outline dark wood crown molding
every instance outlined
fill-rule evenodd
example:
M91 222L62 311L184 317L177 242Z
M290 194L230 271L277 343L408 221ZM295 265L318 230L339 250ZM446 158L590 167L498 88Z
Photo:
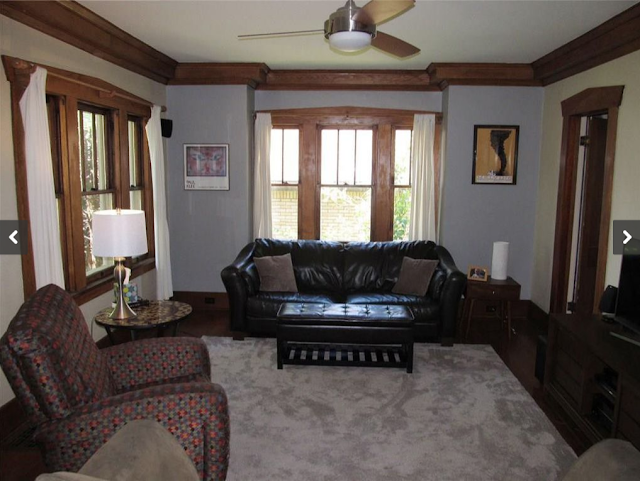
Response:
M260 84L257 88L267 90L392 90L415 91L430 91L439 90L437 86L431 85L429 76L425 70L271 70L265 83Z
M548 85L628 54L640 49L640 2L599 26L548 54L532 63L536 79L541 81L543 85Z
M366 90L433 91L443 90L451 85L523 86L548 85L640 49L640 4L635 5L590 31L530 64L482 63L433 63L425 70L271 70L265 63L179 63L129 34L75 1L12 1L0 0L0 13L120 66L162 83L176 85L247 85L260 90Z
M172 85L246 85L256 88L261 84L265 82L270 71L269 67L263 63L180 63L176 68L174 77L168 83Z
M173 76L178 62L158 51L119 28L85 7L73 1L0 1L0 14L8 17L122 67L166 85Z
M535 79L531 65L527 64L493 63L433 63L428 66L427 71L431 78L431 82L436 85L442 90L452 85L524 86L538 86L542 84Z

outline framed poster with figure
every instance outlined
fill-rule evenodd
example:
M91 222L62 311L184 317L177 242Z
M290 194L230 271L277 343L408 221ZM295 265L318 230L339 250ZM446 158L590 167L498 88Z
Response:
M229 148L229 144L184 144L184 161L185 183L185 190L229 190L229 160L228 156Z
M476 125L474 129L474 144L473 161L472 184L494 184L515 185L516 181L519 132L519 126L480 125Z

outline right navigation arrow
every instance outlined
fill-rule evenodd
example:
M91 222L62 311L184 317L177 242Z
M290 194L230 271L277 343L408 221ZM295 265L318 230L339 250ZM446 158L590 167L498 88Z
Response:
M623 240L623 244L626 245L632 238L632 237L627 230L623 230L623 234L625 235L625 239Z

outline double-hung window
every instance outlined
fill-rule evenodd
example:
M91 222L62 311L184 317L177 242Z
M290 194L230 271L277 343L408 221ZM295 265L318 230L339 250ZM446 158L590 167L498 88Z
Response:
M72 292L80 304L112 289L113 259L94 255L93 246L92 218L96 211L116 208L145 210L147 222L148 253L128 261L135 277L155 267L154 246L153 204L150 161L144 126L150 115L149 103L98 79L57 69L48 68L46 99L53 167L53 181L56 198L66 290ZM29 82L30 69L22 67L26 62L8 62L12 70L8 76L12 82L12 105L13 115L21 118L18 102ZM18 208L20 217L28 219L28 195L26 181L27 172L24 156L19 150L15 158L18 188ZM23 279L27 296L35 291L35 276L31 254L23 257ZM14 129L14 141L18 146L24 143L22 132Z
M270 170L271 180L272 220L273 237L280 239L298 239L299 211L299 157L300 131L296 128L273 128L271 135Z
M394 208L393 221L393 240L408 240L408 232L411 209L411 185L412 129L396 128L394 131L394 154L393 158L394 166L394 180L393 184L394 200L393 204Z

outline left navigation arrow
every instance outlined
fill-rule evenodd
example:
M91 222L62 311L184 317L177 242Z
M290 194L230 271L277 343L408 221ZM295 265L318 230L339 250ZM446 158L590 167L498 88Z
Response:
M15 246L16 245L18 244L18 239L17 241L16 237L18 234L18 230L14 230L9 237L9 238Z

